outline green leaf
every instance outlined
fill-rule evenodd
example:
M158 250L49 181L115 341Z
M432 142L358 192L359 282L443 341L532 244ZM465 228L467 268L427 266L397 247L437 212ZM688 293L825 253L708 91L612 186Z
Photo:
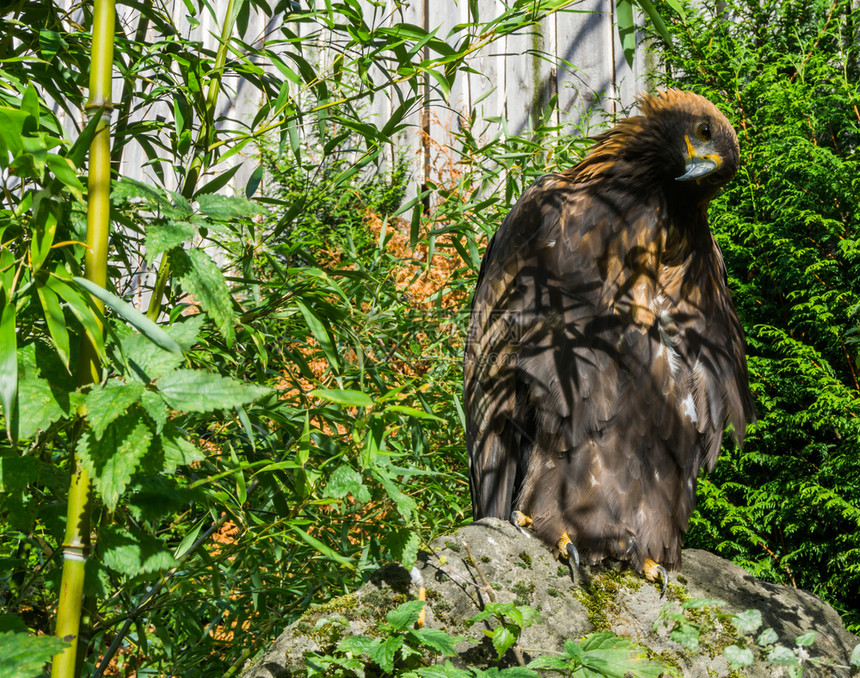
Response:
M436 421L441 423L445 423L444 419L435 415L413 407L397 405L391 405L385 408L385 412L393 412L406 415L413 418Z
M682 624L671 631L670 638L680 644L691 652L696 653L699 647L699 630L696 626L689 624Z
M339 363L334 345L326 327L317 315L306 305L300 300L296 298L295 302L306 322L311 332L321 347L329 362L335 370L339 370Z
M71 410L68 394L60 388L52 386L49 381L38 376L35 369L29 370L22 375L18 385L18 412L26 413L25 417L20 418L18 424L18 436L23 439L32 439L39 431L46 431L51 424L65 416L70 416Z
M0 454L0 493L12 493L21 491L31 482L37 479L39 474L39 461L32 456L20 456L17 452L10 450Z
M194 197L198 200L203 194L215 193L222 188L227 185L232 178L242 166L241 162L237 164L216 176L215 178L203 186L196 192Z
M167 570L177 565L177 561L161 541L147 533L133 528L123 530L113 527L104 528L100 535L99 548L103 553L102 562L105 567L127 576L134 576Z
M423 678L473 678L474 674L467 670L455 667L450 661L446 661L442 666L438 664L426 667L420 667L415 670L415 673ZM540 675L534 672L532 677L536 678Z
M657 11L651 0L637 0L637 3L648 16L653 26L667 45L671 45L671 39L664 23L661 17Z
M161 440L164 454L164 472L170 474L174 472L179 466L185 466L204 460L205 456L196 446L187 440L177 435L164 436Z
M143 458L149 449L153 434L139 411L126 412L109 424L101 438L97 439L92 430L87 430L79 440L76 450L83 467L91 474L95 486L110 510L114 509Z
M409 630L409 635L415 638L417 642L426 647L445 656L456 656L456 645L460 643L463 639L459 637L452 637L446 632L439 629L423 628Z
M236 219L250 218L262 212L261 207L248 199L232 196L228 196L217 194L204 194L197 197L198 208L201 213L213 219L224 221Z
M360 407L371 407L373 404L373 399L368 395L363 392L354 390L320 389L316 389L309 392L308 396L317 397L345 406Z
M858 643L853 649L850 656L849 661L850 666L860 666L860 643Z
M498 625L490 632L484 631L491 639L493 645L497 653L497 659L501 659L504 654L509 650L517 640L517 636L513 632L510 625Z
M342 499L351 493L358 503L365 503L370 500L370 494L368 489L363 483L361 475L353 469L345 465L341 465L331 474L325 488L326 495L333 498Z
M643 678L658 678L663 675L666 668L661 662L647 659L645 650L628 639L616 635L610 632L599 632L588 636L582 641L581 646L583 653L583 665L590 668L598 669L603 675L614 678L621 678L629 674Z
M104 341L100 317L90 306L91 300L82 295L82 291L69 285L57 275L51 275L46 281L46 285L63 300L83 327L88 338L95 349L100 360L104 362L105 354Z
M795 642L797 646L809 646L813 644L817 635L817 631L810 631L798 637Z
M420 539L414 531L408 528L400 528L388 537L388 546L395 560L399 561L406 569L410 569L415 565L420 544Z
M753 651L749 648L742 648L736 645L730 645L724 649L723 653L727 659L731 662L732 668L738 668L752 665L754 658Z
M144 389L143 385L138 382L126 383L112 378L103 385L97 385L85 396L86 416L92 430L96 438L100 439L109 424L129 409L129 407L140 399Z
M394 661L397 651L402 647L404 640L403 635L395 635L387 638L374 647L369 654L370 658L387 674L392 674L394 670Z
M14 429L15 406L17 400L18 384L17 341L15 328L16 322L16 309L15 304L7 300L7 293L6 289L0 289L0 401L2 405L6 426L7 435L11 437Z
M173 352L181 355L181 348L164 330L129 304L116 295L106 290L96 283L80 277L74 277L73 280L81 287L115 311L151 341L165 350Z
M373 475L383 486L386 492L396 505L398 512L404 520L410 522L417 507L415 500L401 491L387 474L387 472L377 467L373 469Z
M324 556L340 564L348 567L354 569L355 566L352 560L341 555L314 537L295 525L289 527L307 543Z
M202 249L195 248L187 250L176 249L171 252L171 260L175 273L184 291L191 295L194 302L200 305L201 309L214 321L229 348L233 345L235 338L234 324L236 319L231 295L220 268Z
M761 612L755 609L751 609L732 616L732 622L739 632L744 634L753 633L762 625L762 619Z
M778 644L771 649L767 656L768 661L776 663L793 664L798 664L798 659L796 654L791 649L780 644Z
M425 606L425 601L413 600L401 604L396 608L387 613L386 618L389 624L397 631L404 631L411 628L417 621L421 612Z
M193 223L185 221L170 220L165 222L156 221L148 225L146 231L145 261L151 265L160 254L181 246L186 242L191 240L197 234L197 230Z
M50 661L52 657L62 651L68 644L58 638L51 636L37 636L12 631L0 633L0 674L0 678L36 678L42 675L46 663Z
M778 636L774 629L769 627L763 630L756 641L758 645L765 646L775 644L778 640Z
M48 167L54 175L78 201L84 202L84 187L77 175L77 170L71 159L52 153L48 153L46 159Z
M58 353L64 364L69 368L70 358L70 345L69 334L64 314L60 305L58 296L50 288L38 284L36 291L44 311L46 323Z
M231 378L200 370L178 369L158 380L157 387L171 408L185 412L207 412L219 409L227 409L245 405L271 392L269 388L243 382Z
M621 42L623 52L628 65L632 68L635 51L635 33L634 16L632 0L617 0L616 4L617 8L616 18L618 34Z

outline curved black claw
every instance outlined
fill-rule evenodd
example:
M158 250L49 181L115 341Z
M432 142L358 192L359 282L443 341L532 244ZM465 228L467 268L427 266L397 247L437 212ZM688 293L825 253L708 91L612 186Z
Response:
M525 528L531 524L531 519L520 511L514 509L510 516L510 522L523 534L531 538L531 535Z
M659 573L661 582L661 591L660 598L664 597L667 589L669 579L667 570L661 565L657 565L657 569Z
M580 563L578 551L572 542L568 542L565 546L565 550L566 550L569 557L569 562L572 563L572 568L574 565L577 569Z

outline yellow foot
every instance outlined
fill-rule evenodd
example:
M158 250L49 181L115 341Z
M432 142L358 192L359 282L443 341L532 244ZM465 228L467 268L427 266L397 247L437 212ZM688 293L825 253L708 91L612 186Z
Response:
M528 516L517 510L514 510L511 514L511 521L516 527L521 528L527 528L531 527L532 523L532 519Z
M668 574L664 567L649 558L646 558L643 564L643 571L647 580L654 582L660 579L662 584L661 589L661 597L664 597L668 582Z
M578 552L575 546L572 542L567 532L564 532L559 539L557 543L557 547L562 558L569 559L577 567L579 567L579 557Z

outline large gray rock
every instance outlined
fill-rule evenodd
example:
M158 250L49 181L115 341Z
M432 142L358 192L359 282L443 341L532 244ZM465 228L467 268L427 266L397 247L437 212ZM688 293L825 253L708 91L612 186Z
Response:
M417 579L427 588L426 626L478 641L460 643L454 665L484 667L492 664L496 656L489 638L482 632L492 625L464 623L490 602L515 602L538 610L543 621L524 630L515 649L506 654L500 665L510 665L546 654L557 654L567 639L577 640L596 631L610 631L633 640L684 677L741 675L769 677L783 675L784 667L765 661L764 651L749 644L753 637L739 634L728 616L750 609L760 610L764 622L759 630L773 627L781 644L794 649L796 638L809 631L818 631L814 643L805 649L813 660L804 660L804 676L852 676L848 658L860 639L845 630L835 610L807 592L761 582L732 563L704 551L685 550L682 572L672 573L666 597L661 598L659 587L630 572L619 572L609 568L581 568L573 582L567 566L554 559L539 541L523 534L507 522L487 518L433 542L430 554L422 554L412 574L395 565L379 570L361 590L313 608L289 628L243 673L244 678L278 678L302 675L306 652L330 653L344 635L378 635L377 624L394 607L417 596ZM722 650L732 644L748 645L756 651L757 662L734 675ZM694 653L672 639L684 622L699 629L699 647ZM681 604L692 599L721 599L725 605L683 609Z

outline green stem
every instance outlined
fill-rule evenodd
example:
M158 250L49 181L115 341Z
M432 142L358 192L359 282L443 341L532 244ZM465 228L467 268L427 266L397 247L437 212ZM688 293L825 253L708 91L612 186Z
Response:
M114 0L94 0L92 55L90 78L90 95L86 107L88 114L102 116L90 146L88 189L87 248L85 256L85 277L103 287L107 281L107 257L110 226L110 134L109 121L115 11ZM90 548L90 526L92 507L91 484L88 474L79 464L73 454L65 536L62 547L64 559L55 632L57 636L71 642L66 650L53 658L51 678L73 678L76 674L85 568ZM101 364L96 347L82 333L78 369L78 385L83 386L100 380Z

